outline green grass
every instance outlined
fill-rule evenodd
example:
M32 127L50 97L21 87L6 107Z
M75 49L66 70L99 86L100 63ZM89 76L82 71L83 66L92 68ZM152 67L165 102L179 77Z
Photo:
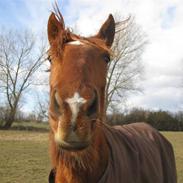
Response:
M0 182L3 183L47 183L47 180L50 169L50 165L48 149L48 133L28 131L14 131L0 131ZM178 178L178 183L183 183L183 132L162 132L173 144L175 152L176 157Z
M163 133L169 140L172 144L173 145L176 161L177 172L178 178L178 183L183 183L183 132L163 132Z
M0 182L3 183L44 183L48 182L47 180L48 174L50 170L50 165L48 153L48 133L33 132L17 131L0 131Z

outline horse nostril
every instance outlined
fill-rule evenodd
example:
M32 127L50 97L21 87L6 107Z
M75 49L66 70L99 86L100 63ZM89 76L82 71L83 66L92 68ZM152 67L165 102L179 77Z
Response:
M72 124L70 128L71 128L71 130L75 132L77 129L77 124Z
M95 116L97 112L98 102L97 94L95 91L94 96L90 103L86 112L87 116L91 117L92 115L94 118L94 114Z
M60 106L60 100L59 96L57 92L55 92L54 97L54 104L56 108L59 108Z
M55 91L52 97L51 104L52 109L55 114L60 116L61 114L61 102L62 102L57 91Z
M92 120L91 125L91 129L94 130L96 126L96 120Z

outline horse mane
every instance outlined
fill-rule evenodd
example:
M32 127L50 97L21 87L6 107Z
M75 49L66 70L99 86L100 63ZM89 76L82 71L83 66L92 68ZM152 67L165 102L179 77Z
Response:
M54 13L54 14L60 23L62 23L64 28L65 28L64 18L63 17L58 6L58 4L56 0L55 3L53 5L53 9L52 13Z

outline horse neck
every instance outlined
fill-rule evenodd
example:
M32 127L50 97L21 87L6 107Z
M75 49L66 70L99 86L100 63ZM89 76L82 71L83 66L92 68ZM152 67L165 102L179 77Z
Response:
M109 151L105 138L103 131L101 128L97 128L95 133L92 145L85 150L81 152L63 152L58 150L54 141L54 139L51 139L52 147L51 146L52 154L51 153L53 166L56 167L56 183L89 183L98 182L102 176L107 166L108 162Z

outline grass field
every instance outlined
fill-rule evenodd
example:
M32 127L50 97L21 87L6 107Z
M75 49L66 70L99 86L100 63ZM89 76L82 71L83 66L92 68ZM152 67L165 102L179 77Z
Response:
M11 130L12 131L0 131L0 183L48 183L47 179L50 169L50 165L48 153L48 132L15 131ZM173 144L176 156L177 167L178 179L178 183L183 183L183 132L165 132L163 133Z
M177 171L178 179L178 183L183 183L183 132L163 132L164 136L166 136L172 144L174 149L176 160Z

